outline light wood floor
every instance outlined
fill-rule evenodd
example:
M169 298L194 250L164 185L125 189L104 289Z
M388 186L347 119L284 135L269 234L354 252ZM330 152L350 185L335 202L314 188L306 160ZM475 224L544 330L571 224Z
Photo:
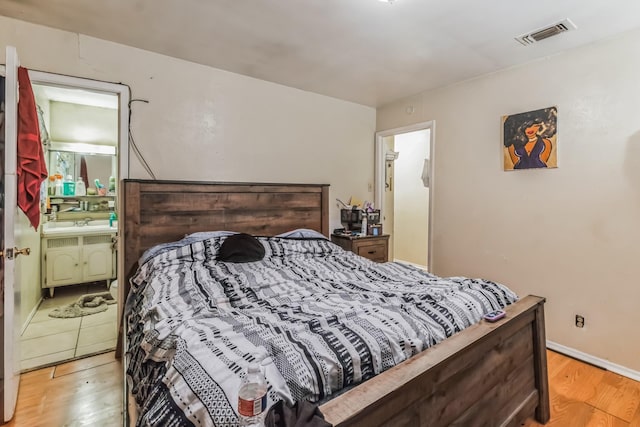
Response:
M115 359L114 352L107 353L26 373L21 376L21 380L15 416L6 426L35 427L86 426L122 426L123 369L121 362Z
M23 374L15 417L7 426L37 426L41 427L74 426L120 426L122 418L122 389L123 381L122 366L112 352L101 355ZM551 419L547 427L640 427L640 383L553 352L548 351L548 362L551 397ZM529 420L524 426L536 427L541 425Z
M619 375L578 361L555 352L547 351L550 391L551 419L545 426L550 427L625 427L629 426L640 427L640 383ZM542 426L536 422L530 421L522 425L527 427Z

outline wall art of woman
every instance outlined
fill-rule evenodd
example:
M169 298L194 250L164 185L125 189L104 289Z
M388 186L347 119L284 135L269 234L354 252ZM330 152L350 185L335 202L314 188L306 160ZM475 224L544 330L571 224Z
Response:
M504 170L557 167L557 106L503 117Z

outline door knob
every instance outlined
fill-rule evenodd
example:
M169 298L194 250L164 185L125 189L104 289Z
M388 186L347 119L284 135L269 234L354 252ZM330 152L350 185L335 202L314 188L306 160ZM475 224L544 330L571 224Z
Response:
M0 251L0 257L5 257L9 260L13 260L14 258L14 251L12 248L8 248L5 250Z
M16 256L21 254L24 255L30 255L30 248L28 248L18 249L17 247L13 249L9 248L5 250L0 250L0 257L5 257L10 260L14 259L15 257Z
M20 255L30 256L30 249L29 247L21 249L18 249L17 247L15 248L14 249L14 254L15 256Z

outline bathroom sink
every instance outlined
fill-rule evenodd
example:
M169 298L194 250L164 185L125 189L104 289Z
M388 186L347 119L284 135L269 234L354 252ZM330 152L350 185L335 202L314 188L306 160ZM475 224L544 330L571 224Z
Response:
M76 224L72 221L55 221L51 222L47 222L43 224L43 229L63 228L72 227Z
M109 224L109 220L90 220L85 226L89 227L102 226L108 226ZM79 225L82 226L82 224Z
M117 233L117 227L116 223L112 228L109 224L109 220L93 220L83 221L60 221L48 222L43 224L42 233L44 235L60 235L64 234L81 235L109 233Z

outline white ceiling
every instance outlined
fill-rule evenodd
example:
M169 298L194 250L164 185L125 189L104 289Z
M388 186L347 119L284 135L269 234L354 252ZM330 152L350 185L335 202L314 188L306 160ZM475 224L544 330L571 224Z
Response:
M237 73L370 106L380 106L401 98L553 54L640 27L640 0L397 0L392 4L371 0L121 0L99 1L75 0L0 0L0 14L19 19L129 45ZM527 47L520 45L513 37L558 21L569 17L579 28Z
M104 93L94 92L77 88L69 88L54 86L40 84L34 83L33 90L37 98L44 100L84 105L112 109L118 109L119 105L119 99L117 95Z

